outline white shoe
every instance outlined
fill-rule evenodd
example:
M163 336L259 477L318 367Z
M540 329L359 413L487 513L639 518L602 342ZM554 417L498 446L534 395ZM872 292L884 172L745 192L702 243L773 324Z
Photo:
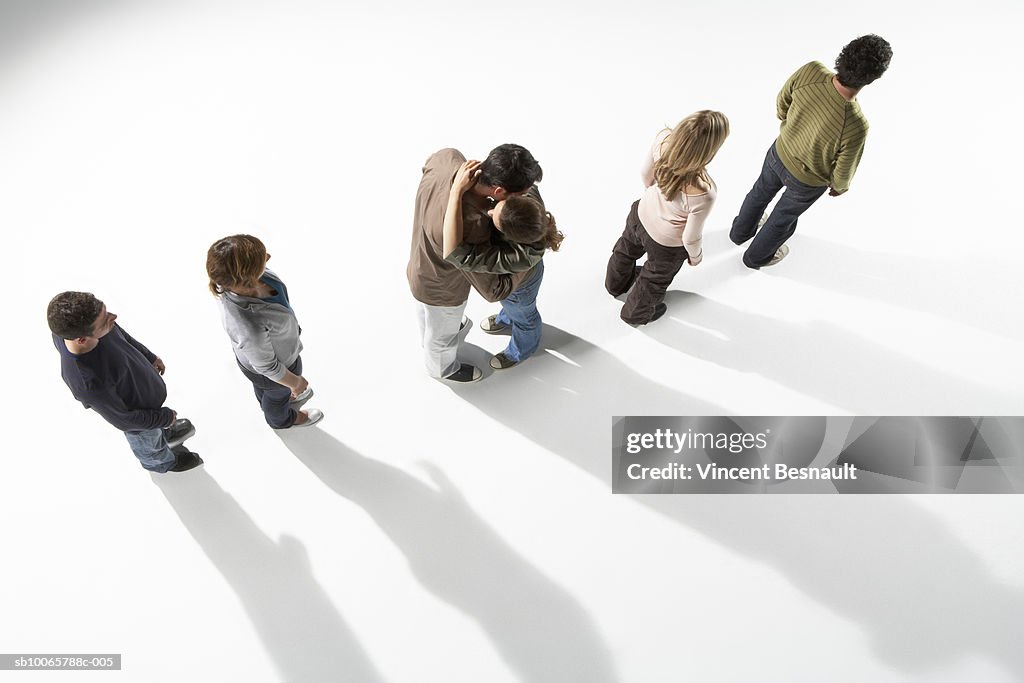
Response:
M307 386L307 389L289 402L289 407L296 410L306 403L309 399L313 397L314 393L312 386Z
M789 247L785 245L780 246L772 258L765 266L771 266L775 265L785 258L789 253Z
M759 231L768 220L769 215L766 211L760 219L755 230Z
M308 418L305 422L292 424L292 428L303 428L315 425L317 423L323 419L324 415L322 411L314 408L306 411Z

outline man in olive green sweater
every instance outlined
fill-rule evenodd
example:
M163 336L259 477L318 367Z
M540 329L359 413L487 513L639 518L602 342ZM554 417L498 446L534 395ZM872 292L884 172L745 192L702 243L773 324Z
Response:
M776 264L788 254L789 248L784 244L795 231L798 219L828 188L830 196L838 196L847 191L863 152L868 126L856 98L861 88L879 78L888 67L893 53L889 43L877 35L870 34L855 39L843 48L836 61L836 74L818 62L811 62L797 70L784 85L777 98L777 115L781 121L780 134L766 155L760 176L746 197L732 225L730 237L738 246L755 237L742 257L744 264L753 269ZM786 188L770 215L759 225L757 221L782 187Z

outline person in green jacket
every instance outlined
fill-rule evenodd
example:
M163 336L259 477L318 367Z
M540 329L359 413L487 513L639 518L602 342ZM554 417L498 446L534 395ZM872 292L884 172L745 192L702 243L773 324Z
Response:
M790 252L785 243L795 231L798 218L828 189L830 196L839 196L848 190L863 152L869 124L855 98L863 87L881 77L888 67L892 56L891 44L877 35L869 34L855 39L844 47L836 60L834 73L819 62L810 62L799 69L789 78L777 97L777 115L781 122L779 136L768 151L759 177L746 197L731 227L730 238L738 246L753 238L743 257L744 264L753 269L775 265ZM770 215L763 212L782 187L786 188Z

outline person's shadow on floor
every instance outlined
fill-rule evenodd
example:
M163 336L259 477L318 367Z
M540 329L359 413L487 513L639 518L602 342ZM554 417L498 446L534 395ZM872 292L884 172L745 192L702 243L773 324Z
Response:
M854 496L770 495L634 495L631 499L733 551L775 569L805 595L863 629L880 658L900 672L935 671L975 652L989 656L1015 675L1024 679L1024 593L999 581L968 546L954 536L942 521L902 495ZM611 486L612 415L724 415L724 409L644 377L616 357L585 340L546 324L541 349L528 361L458 395L494 419Z
M322 430L312 429L301 432L279 432L283 442L308 469L339 495L364 509L406 558L413 573L425 588L475 621L522 681L600 683L620 680L608 647L583 606L569 593L525 560L476 514L453 484L436 466L424 465L435 486L428 485L392 465L363 457Z
M240 599L279 675L286 681L335 681L384 682L383 678L313 574L304 546L295 537L283 536L277 543L263 533L232 496L225 492L203 467L182 474L153 475L153 479L189 532Z

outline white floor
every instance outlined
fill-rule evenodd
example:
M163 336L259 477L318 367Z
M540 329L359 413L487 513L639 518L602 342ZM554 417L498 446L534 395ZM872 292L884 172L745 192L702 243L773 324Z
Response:
M530 2L520 3L340 3L323 0L0 0L0 220L7 242L8 438L0 487L0 651L12 653L123 653L123 681L239 680L439 682L872 681L1010 681L1024 679L1024 496L613 496L610 492L611 415L1024 415L1020 181L1019 2L861 2L845 8L814 3ZM522 366L455 391L424 376L404 272L420 165L436 148L455 146L474 158L509 140L529 146L546 169L541 188L567 237L562 252L549 255L540 304L547 325L543 350ZM787 262L757 273L744 268L726 230L775 133L774 96L790 72L812 58L830 63L846 40L873 30L895 46L891 71L859 97L873 129L851 193L819 201L802 220ZM721 194L707 227L705 264L677 276L666 318L644 330L626 327L602 287L606 257L639 190L638 161L658 129L701 107L726 111L734 131L711 168ZM136 465L121 435L75 403L62 383L42 314L49 297L67 288L93 291L168 364L169 405L196 422L204 469L152 479ZM204 252L213 239L241 231L263 237L289 287L304 329L306 372L328 417L320 430L278 435L268 430L232 357L204 277ZM505 342L473 330L465 357L482 363ZM468 312L476 322L494 310L474 296Z

